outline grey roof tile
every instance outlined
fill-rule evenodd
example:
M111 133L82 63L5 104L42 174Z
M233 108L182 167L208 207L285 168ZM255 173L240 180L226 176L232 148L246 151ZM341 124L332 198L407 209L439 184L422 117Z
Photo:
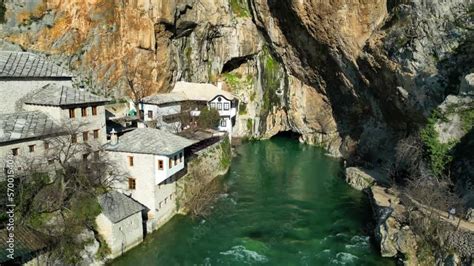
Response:
M115 191L111 191L106 193L99 196L98 199L100 205L102 209L102 213L111 221L115 223L119 222L131 216L132 215L145 209L145 207L139 203L132 199L119 192Z
M105 149L109 151L124 152L147 154L164 155L172 155L179 151L196 143L197 141L184 138L162 130L150 128L138 128L128 133L127 133L120 137L116 145L106 144Z
M0 78L72 78L73 75L65 69L49 61L45 58L39 55L27 52L20 52L0 51Z
M89 92L76 89L73 88L52 83L34 91L22 99L25 104L45 105L50 106L61 106L74 105L96 103L104 103L109 101L109 99L89 93Z
M146 104L150 104L159 105L187 101L188 99L184 93L180 92L172 92L168 93L163 93L150 96L146 97L141 100Z
M15 242L15 247L14 258L29 257L33 253L44 249L48 247L51 243L51 239L47 236L39 232L25 226L20 225L16 226L14 232ZM8 249L8 236L10 232L5 229L0 229L0 263L8 265L6 262L9 261L7 247Z
M61 128L48 116L40 112L19 112L21 113L0 114L0 144L21 140L49 136L56 134L61 134Z

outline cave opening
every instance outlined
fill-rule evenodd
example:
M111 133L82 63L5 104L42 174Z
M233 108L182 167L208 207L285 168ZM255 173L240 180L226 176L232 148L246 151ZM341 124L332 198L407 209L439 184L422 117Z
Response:
M302 135L300 133L289 130L290 131L281 131L272 137L273 138L284 138L294 140L299 140Z
M244 57L239 57L233 58L225 63L222 70L222 73L228 73L233 71L233 70L237 69L242 65L246 63L250 60L252 56L242 56Z

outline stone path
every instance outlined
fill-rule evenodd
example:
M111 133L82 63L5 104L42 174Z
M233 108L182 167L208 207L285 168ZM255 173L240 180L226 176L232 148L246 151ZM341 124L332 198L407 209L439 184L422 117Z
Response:
M454 226L457 227L459 223L459 229L470 232L474 232L474 224L468 221L463 219L459 222L460 219L458 217L454 217L454 219L448 219L448 212L444 211L427 206L416 200L411 197L408 198L415 203L421 210L427 213L433 211L439 215L443 221L448 222ZM378 204L383 207L392 207L398 205L399 201L398 195L391 193L386 191L386 188L376 186L371 187L375 199ZM392 204L389 203L392 202Z

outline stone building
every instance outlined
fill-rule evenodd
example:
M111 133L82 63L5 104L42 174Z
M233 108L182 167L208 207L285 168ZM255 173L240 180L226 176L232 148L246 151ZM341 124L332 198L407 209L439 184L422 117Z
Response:
M189 112L190 115L196 117L200 115L200 109L207 107L218 110L221 118L217 130L227 132L231 135L237 112L238 103L236 98L229 92L222 90L222 82L217 86L211 84L183 82L177 82L172 92L168 93L158 94L144 98L141 103L145 121L157 121L157 126L166 129L175 129L179 126L186 126L179 124L182 121L168 122L167 120L173 121L173 116L175 117L183 112ZM170 130L173 131L180 131L178 130Z
M55 138L67 134L62 129L52 118L45 114L40 112L18 112L20 113L0 114L0 157L3 161L9 157L15 161L16 168L19 169L25 164L37 163L39 167L45 166L54 163L53 159L53 152L51 145Z
M60 85L72 87L72 81L73 75L68 71L47 60L41 56L26 52L18 52L0 51L0 93L3 101L0 107L0 113L12 113L22 108L16 105L17 101L29 93L51 83L55 83Z
M39 111L46 114L63 126L77 128L77 135L78 142L86 142L95 146L97 150L101 145L105 144L107 139L106 132L105 107L104 106L108 101L108 99L92 94L84 90L76 89L56 84L50 84L33 91L21 99L24 110L33 111Z
M128 179L116 185L117 189L127 195L128 195L148 208L147 217L147 230L153 231L172 217L176 211L176 187L175 183L178 178L186 173L185 164L185 154L184 149L196 143L196 141L190 140L170 133L163 130L148 128L138 128L130 132L126 133L119 138L115 133L112 135L110 143L105 145L104 147L111 159L124 168L120 170L128 175Z
M119 192L113 191L101 195L98 199L102 210L102 213L96 217L97 230L105 240L111 252L109 258L112 259L122 255L124 253L142 242L144 237L143 223L142 216L142 212L145 208L141 204Z

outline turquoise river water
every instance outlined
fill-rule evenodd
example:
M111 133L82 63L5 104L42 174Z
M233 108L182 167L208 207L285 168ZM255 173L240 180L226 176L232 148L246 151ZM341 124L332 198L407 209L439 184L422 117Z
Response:
M342 180L340 162L324 155L323 151L317 148L301 144L288 138L278 137L271 140L247 143L237 148L238 157L234 159L229 173L221 179L227 190L213 208L213 214L205 220L194 220L185 216L177 216L158 231L148 235L144 243L113 262L112 265L269 265L394 265L393 261L381 258L370 240L368 230L371 219L371 210L366 198L361 192L352 189Z

